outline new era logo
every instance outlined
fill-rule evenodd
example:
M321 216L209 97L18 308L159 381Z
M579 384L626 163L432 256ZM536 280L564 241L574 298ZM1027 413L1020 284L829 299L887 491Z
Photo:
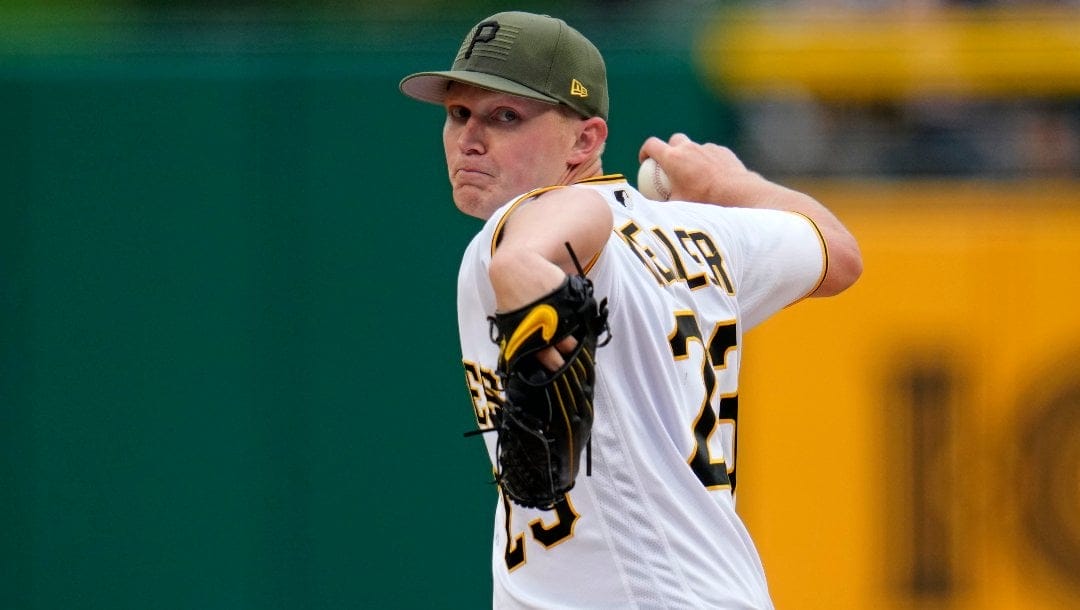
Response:
M588 91L581 82L576 79L573 79L571 84L570 95L585 98L589 97L588 96Z

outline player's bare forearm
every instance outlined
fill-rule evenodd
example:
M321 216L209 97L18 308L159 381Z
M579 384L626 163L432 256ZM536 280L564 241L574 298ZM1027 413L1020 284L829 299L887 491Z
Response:
M508 311L528 304L546 295L560 285L568 274L574 274L578 271L565 244L569 243L579 261L584 265L595 256L603 246L611 232L613 221L611 212L604 200L594 192L581 189L565 188L548 192L514 210L505 223L502 238L492 257L489 274L499 311Z
M505 248L501 246L492 257L489 275L496 298L497 310L501 312L512 311L533 302L554 290L562 283L566 275L560 268L538 252L524 248Z
M613 221L607 203L593 192L573 189L561 189L547 193L514 211L504 225L503 236L492 256L488 272L499 312L509 312L531 304L551 293L562 285L568 275L579 272L567 246L569 244L582 266L599 252L611 232ZM562 357L553 350L546 350L537 356L552 371L562 365ZM557 346L564 353L572 350L576 343L570 336L564 343Z
M683 134L674 134L667 143L655 137L647 139L639 153L639 158L653 157L668 175L671 185L671 198L725 206L773 209L801 213L815 223L821 234L828 252L828 273L812 296L830 296L840 293L855 282L862 273L862 256L855 238L832 212L813 197L775 183L748 169L729 148L710 143L698 144Z

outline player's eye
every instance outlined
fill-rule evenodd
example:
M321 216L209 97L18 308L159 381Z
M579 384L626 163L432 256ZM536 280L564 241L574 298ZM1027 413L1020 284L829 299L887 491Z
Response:
M466 120L470 116L470 112L465 108L461 106L451 106L447 108L448 116L453 119L458 120Z
M495 121L503 123L510 123L519 119L520 115L514 110L507 108L499 108L493 113L492 117Z

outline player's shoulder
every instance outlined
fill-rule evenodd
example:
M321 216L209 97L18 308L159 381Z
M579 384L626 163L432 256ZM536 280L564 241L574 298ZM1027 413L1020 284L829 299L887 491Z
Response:
M540 194L521 209L515 221L523 225L527 223L533 226L562 226L567 229L589 227L594 227L604 232L610 231L612 221L612 216L609 204L601 192L594 189L583 188L572 185L555 189Z
M523 227L556 226L560 224L575 225L611 224L609 206L602 194L593 189L583 189L573 185L560 185L532 191L501 210L501 216L496 222L494 236L497 240L501 231L505 231L509 226Z
M736 205L723 205L708 203L685 201L671 201L662 203L654 202L650 209L654 214L694 218L721 224L766 226L773 224L803 223L808 220L805 216L796 212L775 209L744 207Z
M555 187L536 194L529 202L529 206L532 210L547 211L558 210L569 207L573 209L579 209L583 207L598 207L607 205L604 195L601 191L593 188L584 188L578 185L568 185L566 186Z

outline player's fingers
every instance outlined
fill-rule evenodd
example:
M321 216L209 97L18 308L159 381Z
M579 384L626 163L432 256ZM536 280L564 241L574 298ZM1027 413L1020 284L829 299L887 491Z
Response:
M673 147L690 143L694 143L685 133L678 132L673 134L669 140L669 144Z
M556 349L563 354L567 354L573 351L576 347L578 343L576 339L572 335L567 337L555 345Z
M569 336L553 346L539 352L536 355L538 361L549 371L556 371L566 363L563 355L571 353L577 346L578 342L573 336Z
M555 347L549 347L536 353L536 358L544 368L550 371L556 371L566 363L561 353Z
M652 136L646 139L639 151L638 159L639 163L650 157L660 161L668 148L670 148L669 144L656 136Z
M668 149L689 144L695 144L694 141L685 134L680 132L675 132L666 142L658 137L653 136L646 139L639 151L638 159L640 163L646 158L651 157L655 159L663 165Z

